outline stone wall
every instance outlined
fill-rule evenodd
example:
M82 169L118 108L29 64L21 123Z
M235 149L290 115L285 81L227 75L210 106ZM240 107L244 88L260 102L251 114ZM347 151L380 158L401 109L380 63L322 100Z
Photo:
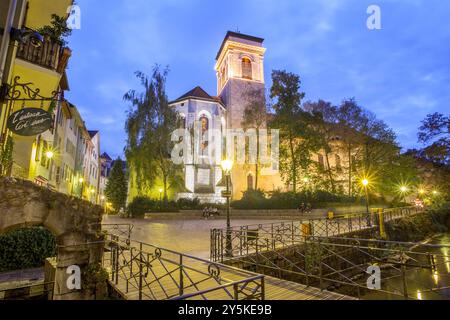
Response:
M103 208L73 197L51 191L45 188L40 187L29 181L6 178L0 178L0 234L16 229L33 226L44 226L53 233L57 241L58 251L54 298L58 300L89 299L91 294L85 291L72 291L67 288L66 281L69 276L66 272L68 266L77 265L83 270L90 264L101 262L103 251L101 231L101 223L103 212Z

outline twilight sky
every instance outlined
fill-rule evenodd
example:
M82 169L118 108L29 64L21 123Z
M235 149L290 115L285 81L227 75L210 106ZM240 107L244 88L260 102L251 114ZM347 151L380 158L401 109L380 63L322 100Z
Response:
M133 74L138 70L150 74L154 63L169 65L168 94L170 99L177 98L199 84L211 95L216 95L216 82L214 69L215 57L227 29L265 38L266 56L265 65L267 87L271 87L270 74L272 69L285 69L300 75L307 100L324 99L338 105L344 98L355 97L359 104L373 112L397 132L399 141L404 148L417 146L417 129L425 115L436 111L450 113L450 2L439 0L264 0L256 1L160 0L76 0L82 11L82 30L75 30L68 42L73 51L68 72L71 91L66 95L80 110L89 130L101 130L101 149L116 157L122 154L126 138L124 128L127 106L122 99L124 93L132 88L140 88ZM380 5L382 15L382 30L367 30L367 7L372 4Z

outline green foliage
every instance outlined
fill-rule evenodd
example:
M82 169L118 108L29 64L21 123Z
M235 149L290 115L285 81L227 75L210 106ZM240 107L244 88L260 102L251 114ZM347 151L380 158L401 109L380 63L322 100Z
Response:
M446 205L437 207L430 210L428 212L408 217L392 222L386 223L386 231L390 241L406 241L417 242L438 233L448 232L450 229L449 220L450 222L450 205Z
M128 208L127 208L129 216L133 218L144 218L145 214L149 213L157 207L157 202L149 198L145 197L135 197L131 203L129 203Z
M60 41L64 45L68 44L67 43L66 39L71 35L72 31L67 25L66 18L59 16L55 14L52 14L51 19L51 25L45 26L37 30L41 34L46 37L48 37L54 41Z
M422 155L431 161L443 164L450 165L450 116L446 116L443 114L435 113L427 116L427 117L422 123L418 136L421 143L429 145L422 151Z
M302 110L301 102L305 95L304 93L300 91L301 85L300 77L298 75L284 71L275 70L272 74L272 78L273 84L270 93L270 98L273 100L272 107L274 114L269 127L280 130L280 172L282 177L286 184L292 186L294 193L299 189L302 178L308 175L312 163L311 159L314 152L318 151L320 146L317 140L317 135L312 124L310 114Z
M14 141L12 137L8 137L8 138L3 151L1 149L0 152L0 176L7 175L11 172L13 164L13 157Z
M177 202L177 207L181 210L193 210L200 209L202 206L198 198L196 198L192 200L190 199L179 199Z
M151 79L141 72L135 73L143 88L143 93L132 90L125 94L124 100L131 104L125 127L128 137L125 151L129 167L135 177L138 193L145 194L144 190L154 188L158 180L162 182L164 193L164 202L168 203L168 189L176 190L183 186L182 171L180 167L174 164L171 158L171 154L175 143L171 140L172 132L178 128L178 118L175 110L169 106L168 98L166 94L166 80L168 69L161 71L159 66L155 66Z
M45 259L56 255L56 244L54 236L46 229L39 227L33 227L35 228L30 228L13 231L4 235L0 236L0 272L4 272L8 271L41 267L45 264Z
M260 209L265 210L298 209L301 204L311 204L313 208L320 208L325 206L341 204L353 204L357 202L356 198L340 195L333 194L325 191L303 192L296 193L292 192L273 192L270 197L267 197L263 191L259 190L250 190L245 192L242 199L232 203L233 208L237 209L252 210Z
M108 299L108 293L107 282L109 275L107 271L99 264L89 264L83 272L82 279L83 279L82 284L83 289L89 291L95 298L95 300L104 300Z
M117 212L126 207L126 202L128 191L128 183L126 175L123 168L123 162L119 157L114 163L113 167L110 174L106 187L105 192L107 199L112 205L113 209Z

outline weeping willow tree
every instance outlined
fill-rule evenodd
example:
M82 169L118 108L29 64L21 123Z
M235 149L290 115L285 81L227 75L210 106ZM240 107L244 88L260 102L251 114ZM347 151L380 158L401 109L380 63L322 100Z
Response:
M161 70L159 66L155 66L151 78L141 72L135 72L143 88L143 91L130 90L123 99L131 105L127 115L126 130L128 137L125 152L129 168L134 178L139 195L149 195L148 190L156 189L162 189L164 194L164 201L168 202L168 190L174 191L182 185L181 168L173 163L171 159L171 153L175 143L171 141L172 132L178 128L179 123L177 115L174 109L170 108L165 89L168 69Z

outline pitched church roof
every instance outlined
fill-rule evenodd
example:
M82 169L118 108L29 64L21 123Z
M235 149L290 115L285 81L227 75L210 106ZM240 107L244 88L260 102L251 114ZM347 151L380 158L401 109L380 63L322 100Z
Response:
M212 100L213 98L203 89L199 86L195 87L195 88L183 95L179 98L176 100L181 100L189 98L199 98Z
M171 104L185 100L190 99L196 99L208 101L215 102L219 103L223 105L223 104L222 100L218 97L213 97L208 94L204 89L199 86L197 86L174 101L169 104Z
M255 42L261 44L264 42L264 39L259 37L251 36L252 35L243 34L239 32L228 31L223 41L219 51L216 57L216 60L218 60L223 49L227 41L231 38L236 38L249 41Z

